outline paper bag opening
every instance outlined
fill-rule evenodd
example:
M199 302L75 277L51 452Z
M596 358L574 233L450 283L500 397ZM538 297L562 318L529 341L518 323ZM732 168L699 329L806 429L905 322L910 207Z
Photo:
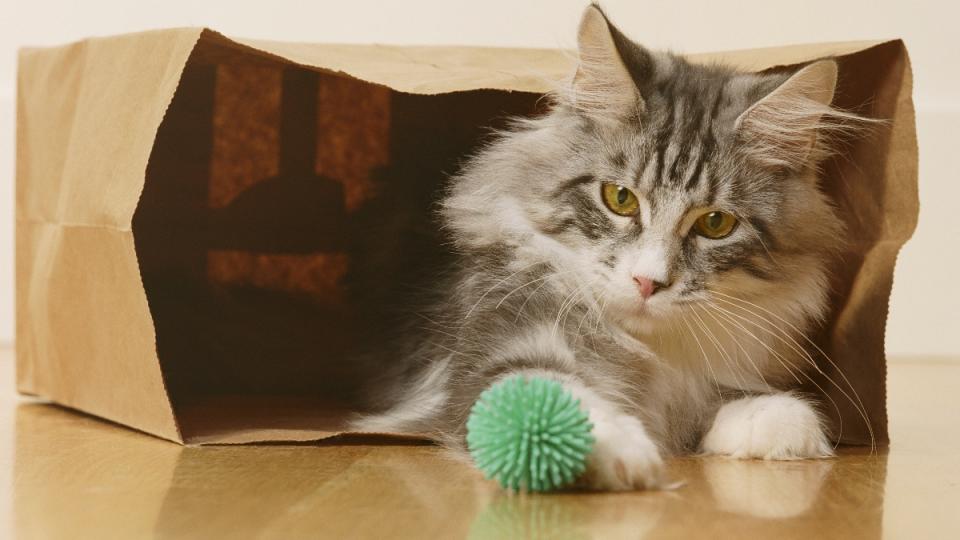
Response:
M346 415L357 408L356 345L371 342L369 329L386 315L375 300L418 280L424 270L448 255L431 214L446 176L509 116L541 113L542 78L562 79L572 67L559 51L332 46L232 41L208 30L178 30L124 36L22 53L18 100L17 238L18 388L169 438L189 443L236 443L272 440L314 440L342 432ZM721 60L746 69L785 69L821 56L837 55L841 68L835 105L884 121L824 164L820 180L847 225L847 246L835 263L831 314L808 349L820 368L802 388L819 397L837 440L858 445L886 442L884 328L896 254L917 224L916 149L908 56L901 42L808 45L698 56L695 61Z

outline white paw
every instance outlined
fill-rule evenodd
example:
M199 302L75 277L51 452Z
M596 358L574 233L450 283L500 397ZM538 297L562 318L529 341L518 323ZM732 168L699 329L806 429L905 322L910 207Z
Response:
M640 420L631 416L609 412L594 408L589 411L590 418L594 426L595 446L587 460L587 469L582 482L586 487L599 490L620 491L657 488L666 486L664 466L657 447L649 436Z
M581 487L598 490L611 491L663 488L668 487L663 463L657 446L648 434L643 424L638 418L622 413L617 406L590 388L571 378L559 378L566 388L577 399L593 425L592 433L595 440L593 449L587 458L586 470L577 483Z
M724 404L719 410L712 427L703 439L702 450L708 454L725 455L740 459L755 458L782 460L825 457L833 455L832 449L823 431L819 415L809 403L791 394L775 394L743 398Z

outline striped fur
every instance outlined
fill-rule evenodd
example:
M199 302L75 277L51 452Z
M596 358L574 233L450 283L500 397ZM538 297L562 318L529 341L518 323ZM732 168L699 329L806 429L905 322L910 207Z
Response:
M455 449L463 447L465 418L477 395L500 377L520 372L557 378L583 399L598 426L598 449L585 482L596 489L624 489L663 486L660 461L663 454L704 451L751 457L812 457L831 453L815 410L795 394L782 394L749 407L742 401L794 386L811 362L797 344L826 311L828 265L842 238L842 227L814 174L842 113L829 108L837 67L828 59L799 72L743 73L721 65L694 65L672 54L649 51L625 38L594 5L586 10L580 32L581 64L568 89L556 93L551 111L540 118L516 120L514 127L473 157L449 185L440 218L458 257L399 346L402 355L373 390L381 411L355 419L354 429L427 432ZM775 426L779 416L799 423L804 440L783 442L771 434L741 449L734 434L751 420L733 411L717 426L713 419L729 399L742 411L760 409ZM708 210L725 210L741 220L729 237L712 241L691 232L694 220ZM600 186L604 181L629 186L640 200L637 216L617 216L603 205ZM633 275L651 276L670 285L642 303L633 282ZM708 430L722 448L702 444Z

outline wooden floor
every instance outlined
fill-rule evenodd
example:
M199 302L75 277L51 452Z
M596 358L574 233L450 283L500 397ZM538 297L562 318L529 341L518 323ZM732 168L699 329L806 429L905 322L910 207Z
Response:
M23 400L13 394L11 351L0 352L0 538L308 538L605 538L960 538L960 359L894 359L890 367L890 413L892 444L888 452L848 451L833 460L784 463L731 461L720 459L683 459L670 462L671 474L686 484L672 492L508 496L480 478L469 466L447 460L432 446L371 444L185 448L57 407Z

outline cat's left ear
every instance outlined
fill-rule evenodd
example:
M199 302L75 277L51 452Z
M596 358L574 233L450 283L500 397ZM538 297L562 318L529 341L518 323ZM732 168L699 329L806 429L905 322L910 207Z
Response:
M626 116L640 114L643 110L643 102L638 88L623 58L618 42L627 39L609 21L598 5L592 4L584 11L578 30L578 45L579 63L572 84L572 94L570 100L576 109L594 118L620 118Z
M741 144L757 161L776 167L785 167L790 170L800 170L815 164L819 157L817 151L831 126L827 123L837 111L831 108L837 82L838 70L836 62L832 60L820 60L805 66L741 114L736 121L735 128Z

